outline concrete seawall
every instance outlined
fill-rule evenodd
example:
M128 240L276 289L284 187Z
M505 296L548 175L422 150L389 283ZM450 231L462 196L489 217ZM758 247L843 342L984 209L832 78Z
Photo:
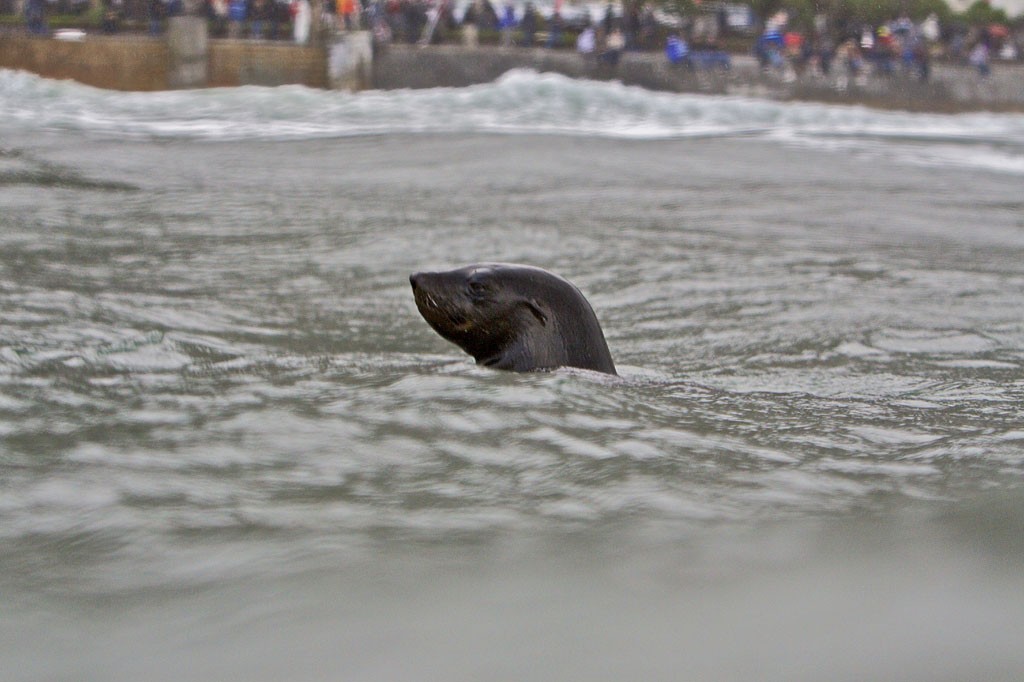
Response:
M733 55L731 69L699 69L692 71L670 66L661 53L625 53L617 65L611 66L581 56L573 52L514 48L470 48L454 46L435 46L426 48L392 44L375 54L373 85L383 89L404 88L459 87L492 81L510 69L521 68L558 73L571 77L610 80L660 91L739 95L786 100L793 99L866 104L879 107L934 111L997 110L1024 111L1024 67L1016 65L995 65L989 78L983 79L971 68L952 65L934 65L928 82L920 82L915 75L897 73L891 76L866 76L851 79L838 64L830 75L808 74L796 78L793 74L763 72L753 57Z
M206 84L211 87L231 87L243 85L273 86L295 84L316 88L328 88L325 49L285 44L226 39L210 41L208 61L208 80Z
M287 43L243 40L208 40L205 21L194 17L178 17L171 20L165 37L153 38L146 36L88 36L83 40L66 41L9 34L0 36L0 68L23 70L49 78L73 80L99 88L127 91L156 91L179 88L228 87L247 85L270 86L296 84L317 88L329 88L327 49L323 47L299 46Z
M615 67L563 50L485 47L389 45L374 49L366 32L343 34L324 47L299 46L284 42L240 40L207 40L205 21L194 17L179 17L172 21L166 38L88 36L79 42L43 39L11 34L0 35L0 68L20 69L50 78L69 79L106 89L148 91L178 88L300 84L310 87L335 89L460 87L493 81L511 69L524 68L598 80L611 80L659 91L744 95L784 100L799 99L926 111L996 110L1024 112L1024 66L996 64L986 80L967 67L936 63L928 82L920 82L912 75L849 77L838 64L831 75L764 73L751 56L734 56L729 70L672 68L660 53L625 53Z
M100 88L133 91L156 91L170 88L168 47L166 41L140 37L90 37L84 41L61 41L6 35L0 38L0 67L31 72L48 78L73 80Z

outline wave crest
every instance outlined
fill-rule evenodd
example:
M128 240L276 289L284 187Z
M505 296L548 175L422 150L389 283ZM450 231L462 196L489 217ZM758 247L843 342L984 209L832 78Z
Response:
M116 137L230 141L313 139L384 134L552 134L651 140L690 137L758 136L778 141L846 151L881 152L898 160L929 165L957 165L1024 174L1024 116L982 113L951 115L880 111L861 107L770 101L739 97L652 92L614 82L594 82L527 70L512 70L493 83L469 87L351 93L317 90L300 86L228 88L150 93L109 92L67 81L51 81L21 72L0 70L0 126L18 131L61 130Z

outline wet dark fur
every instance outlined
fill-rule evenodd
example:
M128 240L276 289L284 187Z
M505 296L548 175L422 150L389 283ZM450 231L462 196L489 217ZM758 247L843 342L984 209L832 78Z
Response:
M474 357L478 364L515 371L543 370L566 366L617 374L597 318L588 302L576 287L564 279L544 270L529 266L485 262L446 272L416 273L410 279L418 309L433 329Z

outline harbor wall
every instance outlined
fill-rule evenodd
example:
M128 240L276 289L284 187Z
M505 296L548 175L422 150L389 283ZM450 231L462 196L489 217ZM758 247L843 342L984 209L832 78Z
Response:
M691 70L670 65L661 53L625 52L615 66L568 51L516 48L390 45L375 54L373 85L381 89L447 87L460 87L492 81L514 67L558 73L575 78L616 81L653 90L747 96L786 100L797 99L925 111L962 111L978 109L1024 111L1024 67L1017 64L994 64L988 77L983 79L974 69L962 65L932 64L928 80L921 80L916 72L906 72L897 64L891 76L867 74L852 77L838 62L828 75L810 72L799 75L791 71L764 71L751 55L731 55L729 69L706 67Z
M127 91L157 91L180 88L227 87L246 85L270 86L296 84L317 88L328 88L327 49L281 42L208 39L205 20L194 17L177 17L169 20L166 35L161 37L87 35L77 39L42 38L10 33L0 36L0 68L23 70L48 78L73 80L99 88ZM357 85L366 87L360 80Z
M90 37L80 41L46 39L15 35L0 36L0 67L31 72L51 79L69 79L99 88L130 91L155 91L168 89L171 85L168 76L169 53L166 41L141 37Z
M297 84L315 88L328 88L326 53L324 48L260 41L223 39L210 41L208 67L208 87L228 87L244 85L276 86L280 85Z
M995 63L986 79L969 67L936 62L926 82L898 67L894 76L851 75L838 63L830 74L763 71L750 55L732 55L730 69L707 68L687 69L670 66L661 53L625 53L615 66L564 49L401 45L373 46L366 31L339 35L324 46L300 46L282 41L207 39L205 22L195 16L172 19L166 37L88 35L79 40L57 40L10 33L0 35L0 68L18 69L57 79L71 79L100 88L135 91L250 85L273 86L291 84L344 90L455 87L491 82L512 69L528 69L596 80L611 80L659 91L739 95L783 100L798 99L925 111L955 112L980 109L1024 112L1024 65Z

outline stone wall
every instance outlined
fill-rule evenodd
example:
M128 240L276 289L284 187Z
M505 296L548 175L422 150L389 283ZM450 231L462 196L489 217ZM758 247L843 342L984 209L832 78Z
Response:
M316 88L328 88L326 51L320 48L273 42L244 40L211 40L209 44L208 85L212 87L227 87L243 85L273 86L291 84L298 84Z
M921 82L912 74L850 78L838 63L831 75L764 73L751 56L733 56L730 70L671 68L661 53L626 53L614 67L566 50L483 47L393 45L371 48L368 33L340 34L328 48L300 46L285 42L241 40L207 40L205 21L183 16L165 39L131 36L108 37L89 35L79 42L44 39L9 33L0 35L0 68L21 69L50 78L72 79L101 88L146 91L185 87L298 84L318 88L363 89L458 87L494 81L509 70L519 68L559 73L569 77L619 81L653 90L723 94L861 104L884 107L949 112L984 109L1024 112L1024 66L994 64L990 78L984 79L968 67L936 63L928 82Z
M168 89L168 49L166 41L144 37L90 37L81 41L64 41L7 34L0 38L0 67L27 71L55 79L69 79L100 88L131 91L152 91Z
M181 32L170 30L166 39L137 36L119 36L113 37L90 35L75 41L29 37L25 35L9 34L0 35L0 68L23 70L53 79L69 79L100 88L129 91L157 91L179 88L299 84L317 88L328 88L326 50L319 48L261 41L229 40L206 40L205 22L201 22L203 31L197 32L184 25ZM180 17L185 24L196 20L190 17Z
M573 51L541 49L506 49L491 47L432 46L427 48L407 45L389 45L378 48L374 55L373 74L373 86L382 89L444 87L460 87L493 81L511 69L527 68L542 72L556 72L572 77L586 77L596 71Z
M689 70L670 66L661 53L625 53L616 66L604 65L570 51L486 47L436 46L428 48L405 45L391 45L377 51L374 62L374 87L385 89L403 88L460 87L492 81L512 68L524 68L598 80L617 80L623 83L660 91L720 94L864 104L883 107L933 111L957 111L983 109L1024 111L1024 66L995 64L989 78L983 79L972 69L965 66L935 64L928 82L920 82L914 73L850 78L838 63L830 75L808 74L798 77L791 73L763 73L753 56L732 55L730 70L704 69Z

